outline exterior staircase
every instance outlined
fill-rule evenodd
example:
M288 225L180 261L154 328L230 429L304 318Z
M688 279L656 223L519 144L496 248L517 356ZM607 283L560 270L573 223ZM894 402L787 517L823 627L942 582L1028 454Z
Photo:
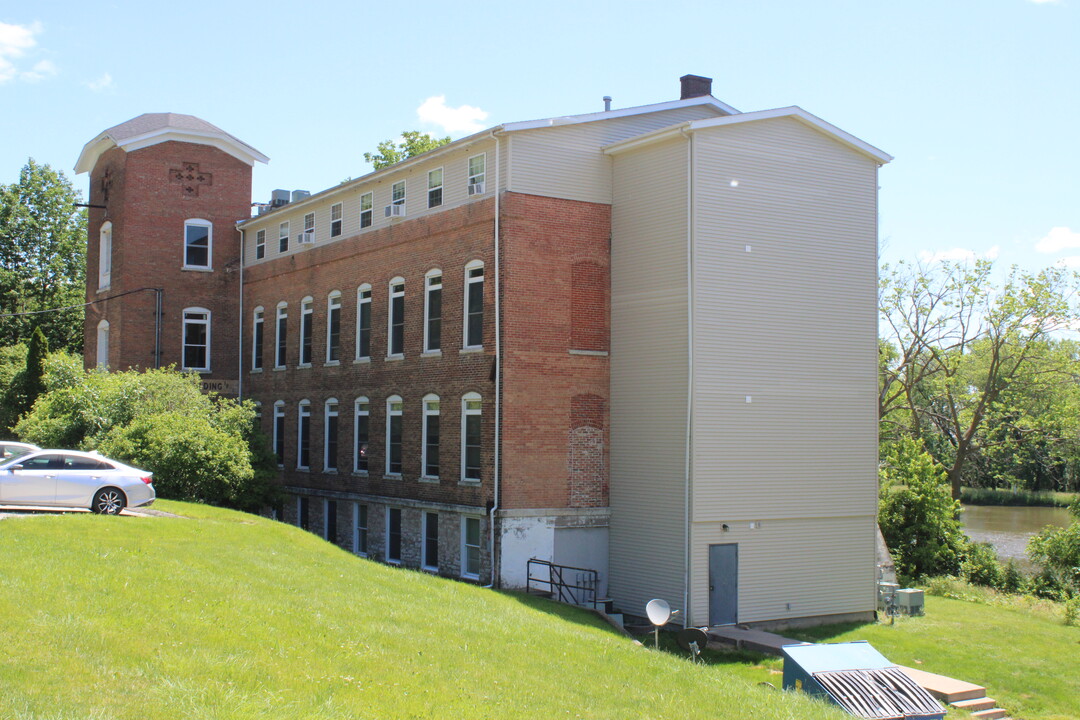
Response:
M996 706L996 701L986 696L986 689L981 686L912 668L901 666L901 670L909 677L939 700L952 706L968 711L972 717L987 720L1008 719L1006 711Z

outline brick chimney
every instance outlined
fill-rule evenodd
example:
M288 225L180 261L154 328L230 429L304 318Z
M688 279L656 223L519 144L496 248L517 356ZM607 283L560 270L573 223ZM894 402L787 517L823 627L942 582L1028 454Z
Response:
M711 95L712 78L688 74L680 77L681 87L681 94L680 99L686 99Z

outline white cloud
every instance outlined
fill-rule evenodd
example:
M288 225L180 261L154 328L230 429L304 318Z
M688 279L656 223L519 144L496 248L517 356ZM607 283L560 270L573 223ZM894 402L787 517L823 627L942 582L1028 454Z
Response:
M452 134L457 133L472 133L481 130L486 126L482 122L487 119L489 113L479 108L467 105L462 105L456 108L447 106L445 95L428 97L417 109L417 115L421 122L441 126L444 132Z
M0 85L22 75L26 79L41 79L33 77L33 71L20 73L14 62L21 58L36 45L36 35L41 32L42 28L41 24L37 22L27 25L21 25L9 24L0 22Z
M99 92L113 87L113 80L110 74L106 72L97 79L84 83L89 89L95 92Z
M20 79L30 82L35 82L45 78L56 75L58 71L54 63L48 60L41 60L34 65L32 70L23 72L19 74Z
M1074 269L1080 269L1080 256L1073 255L1075 256L1067 256L1058 259L1055 264Z
M1046 236L1037 241L1035 245L1035 250L1041 253L1055 253L1067 249L1080 248L1080 232L1076 232L1067 227L1053 227Z
M942 262L972 262L978 259L984 259L993 260L997 258L1000 252L1000 247L995 245L990 248L983 253L979 253L973 250L965 248L955 248L939 251L921 251L918 255L920 261L925 264L930 264Z

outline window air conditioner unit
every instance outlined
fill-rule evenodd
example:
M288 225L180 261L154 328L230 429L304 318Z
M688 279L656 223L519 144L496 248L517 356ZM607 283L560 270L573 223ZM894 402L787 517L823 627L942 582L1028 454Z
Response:
M385 217L389 218L398 217L405 217L405 206L402 204L392 204L385 207Z
M468 188L468 193L470 196L474 195L483 194L485 191L485 182L477 182L469 185Z
M313 230L301 232L297 237L297 244L314 244L315 240L315 234Z

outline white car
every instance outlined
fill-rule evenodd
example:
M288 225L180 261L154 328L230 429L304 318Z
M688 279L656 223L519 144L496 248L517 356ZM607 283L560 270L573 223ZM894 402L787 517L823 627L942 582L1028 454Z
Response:
M0 462L3 462L13 457L26 454L33 451L39 450L40 448L31 444L12 441L0 441Z
M149 506L156 498L151 473L93 453L47 449L37 450L0 461L0 505L13 505L86 508L101 514L117 514L126 507Z

